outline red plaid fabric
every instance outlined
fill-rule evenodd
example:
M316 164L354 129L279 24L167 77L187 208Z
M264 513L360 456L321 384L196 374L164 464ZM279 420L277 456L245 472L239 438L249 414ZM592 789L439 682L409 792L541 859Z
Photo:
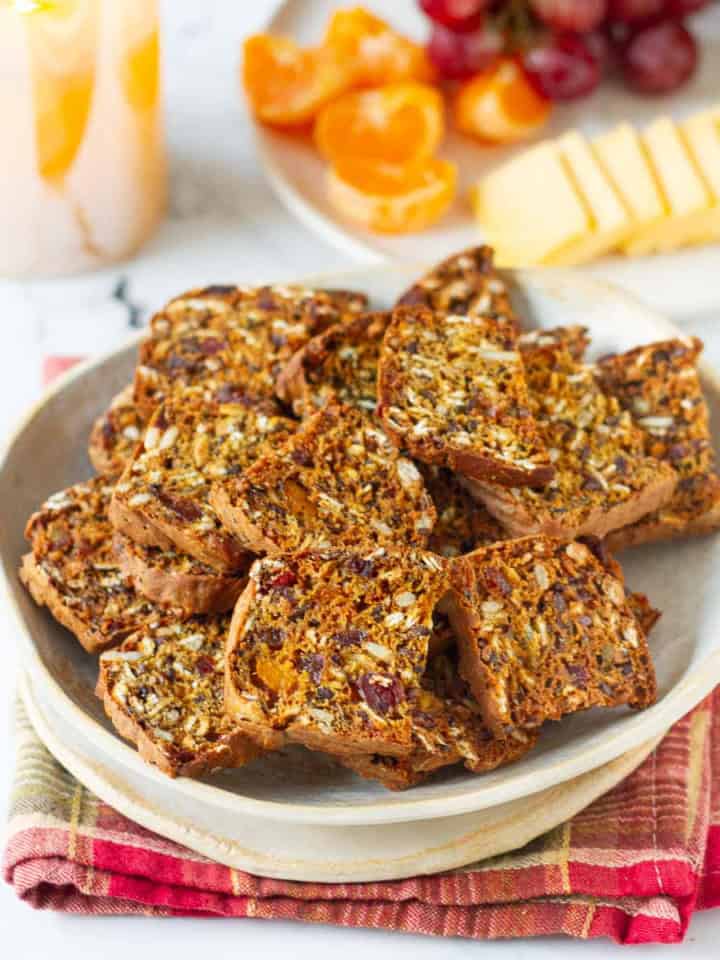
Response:
M37 908L89 914L143 914L273 918L479 939L519 937L562 933L581 938L608 936L621 943L681 942L694 911L720 905L720 688L673 727L653 753L634 774L568 822L518 851L442 875L388 882L343 884L302 883L261 878L214 863L133 823L91 794L55 762L39 743L23 716L20 720L20 761L4 863L5 877L24 901Z
M214 863L133 823L95 797L63 769L40 744L21 710L19 721L19 759L3 872L23 900L37 908L89 914L146 914L272 918L480 939L558 934L584 938L606 936L623 943L681 942L694 911L720 905L720 692L719 688L676 724L637 771L574 818L518 851L441 875L390 882L355 884L314 884L260 878Z

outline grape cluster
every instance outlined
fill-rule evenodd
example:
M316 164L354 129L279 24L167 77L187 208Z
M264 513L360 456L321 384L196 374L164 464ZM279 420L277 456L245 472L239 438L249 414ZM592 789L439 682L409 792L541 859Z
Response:
M686 23L688 17L708 4L711 0L419 0L420 6L432 22L427 52L442 76L450 80L463 80L487 68L500 53L517 54L535 90L552 100L565 101L587 96L597 87L607 69L616 68L629 88L644 94L665 94L682 86L694 72L699 56L697 42Z

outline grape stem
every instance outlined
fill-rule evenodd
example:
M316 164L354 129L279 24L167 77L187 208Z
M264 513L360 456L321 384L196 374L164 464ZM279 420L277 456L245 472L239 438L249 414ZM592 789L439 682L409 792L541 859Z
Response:
M505 51L510 54L522 52L531 46L535 38L536 31L534 18L529 7L527 0L508 0L496 14L496 24L498 31L505 37Z

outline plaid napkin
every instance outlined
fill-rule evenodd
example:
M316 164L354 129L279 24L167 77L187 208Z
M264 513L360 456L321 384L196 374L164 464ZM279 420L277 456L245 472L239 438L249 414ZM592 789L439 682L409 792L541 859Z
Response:
M443 874L397 881L357 884L318 884L265 879L222 866L134 824L92 794L57 763L35 735L22 708L18 708L18 761L4 861L4 876L21 898L36 908L87 914L146 914L272 918L480 939L519 937L562 933L581 938L608 936L622 943L681 942L694 911L720 905L720 687L676 724L637 771L574 818L517 851Z
M650 757L634 774L571 820L518 851L440 875L377 883L323 884L264 879L217 864L130 821L88 791L55 761L33 732L21 707L18 711L18 761L3 872L20 897L35 908L86 914L141 914L271 918L480 939L562 933L581 938L608 936L622 943L681 942L694 910L720 906L720 687L671 730Z

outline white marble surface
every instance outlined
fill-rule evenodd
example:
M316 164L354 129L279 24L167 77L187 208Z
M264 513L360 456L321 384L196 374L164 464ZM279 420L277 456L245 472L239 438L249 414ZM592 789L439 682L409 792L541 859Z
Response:
M167 125L172 174L170 215L154 240L136 260L91 275L35 284L0 283L0 442L25 409L39 394L41 357L48 353L80 354L106 351L128 336L136 313L114 295L124 279L127 301L136 306L140 321L168 296L192 284L290 278L347 268L347 261L292 221L265 184L254 156L252 139L236 81L241 36L259 26L276 0L164 0ZM59 959L102 955L109 960L159 951L178 960L196 957L209 947L221 958L236 950L247 956L325 959L341 953L350 960L369 956L401 958L482 956L490 958L605 957L613 948L605 942L580 943L559 938L486 944L278 923L226 921L81 918L35 913L17 901L9 887L0 884L0 927L5 955L29 960L51 955ZM2 817L13 769L12 737L9 731L9 705L13 698L16 657L12 636L6 636L3 668L0 673L0 805ZM720 911L695 917L681 956L691 958L716 956ZM688 328L705 338L710 358L720 367L720 335L714 331L714 316L683 318ZM635 948L642 957L655 948Z

